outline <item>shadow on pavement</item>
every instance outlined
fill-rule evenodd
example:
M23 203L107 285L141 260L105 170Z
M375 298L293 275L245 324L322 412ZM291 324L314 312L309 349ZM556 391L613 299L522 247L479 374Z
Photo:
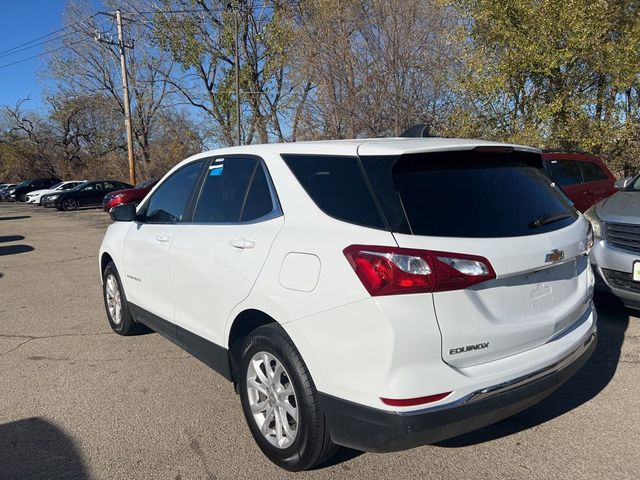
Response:
M5 256L23 253L34 251L34 247L24 244L20 244L18 245L0 246L0 256Z
M24 236L18 235L9 235L7 236L0 236L0 243L4 243L18 241L23 240L26 238Z
M520 432L558 417L589 401L607 386L616 371L626 330L629 322L629 311L616 299L609 295L596 295L596 307L599 315L598 324L598 344L594 353L582 369L578 372L562 386L538 404L516 415L498 423L465 435L437 443L441 447L454 448L463 447L486 442Z
M58 427L41 418L31 418L0 425L0 475L2 479L20 480L61 479L80 480L89 478L88 472L81 457L80 452L70 437Z
M0 217L0 221L7 220L16 220L30 218L32 217L28 215L24 215L22 216L12 216Z

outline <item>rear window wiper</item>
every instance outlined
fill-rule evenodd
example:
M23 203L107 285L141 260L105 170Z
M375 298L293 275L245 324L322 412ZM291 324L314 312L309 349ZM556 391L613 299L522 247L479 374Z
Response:
M551 214L545 214L538 217L529 223L529 228L538 228L544 225L548 224L568 218L575 216L571 213L553 213Z

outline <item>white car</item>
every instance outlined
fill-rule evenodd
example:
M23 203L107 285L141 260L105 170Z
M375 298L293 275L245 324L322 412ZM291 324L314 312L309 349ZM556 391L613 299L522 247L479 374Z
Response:
M394 451L445 439L488 425L535 404L573 375L587 360L596 347L596 314L592 301L594 278L587 257L594 239L589 224L543 174L540 150L477 140L393 138L233 147L199 154L176 165L137 207L126 205L115 208L98 256L105 304L111 328L121 335L131 334L142 324L159 332L235 383L251 434L268 459L289 470L308 469L327 459L338 445L374 452Z
M62 191L68 190L86 182L86 180L80 180L78 181L67 181L59 183L53 186L49 189L37 190L26 194L27 199L26 202L27 203L42 205L41 201L43 196L49 194L57 192Z

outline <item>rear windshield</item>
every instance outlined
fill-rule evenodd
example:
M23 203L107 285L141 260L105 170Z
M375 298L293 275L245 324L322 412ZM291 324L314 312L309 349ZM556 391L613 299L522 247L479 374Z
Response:
M543 172L540 155L518 152L506 154L472 152L468 151L396 156L356 157L338 157L315 155L283 155L284 160L318 207L330 216L350 223L382 229L387 228L393 232L429 236L490 238L532 235L557 230L573 223L577 218L577 212Z
M522 159L481 155L465 155L455 154L430 158L424 155L399 160L392 169L393 180L409 225L410 232L417 235L463 237L508 237L538 234L559 229L573 223L577 218L575 211L560 192L553 186L541 169Z

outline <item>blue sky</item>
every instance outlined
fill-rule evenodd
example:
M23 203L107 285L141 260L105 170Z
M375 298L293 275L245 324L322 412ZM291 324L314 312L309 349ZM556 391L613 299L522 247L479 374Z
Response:
M42 75L45 65L43 56L5 67L2 66L45 52L45 48L50 48L50 44L46 44L11 54L4 53L12 48L63 27L63 12L66 4L65 0L2 0L2 27L0 31L0 104L13 104L19 99L29 96L31 100L28 104L28 108L40 108L42 91L47 85L46 78ZM92 2L94 5L99 4L97 0Z

